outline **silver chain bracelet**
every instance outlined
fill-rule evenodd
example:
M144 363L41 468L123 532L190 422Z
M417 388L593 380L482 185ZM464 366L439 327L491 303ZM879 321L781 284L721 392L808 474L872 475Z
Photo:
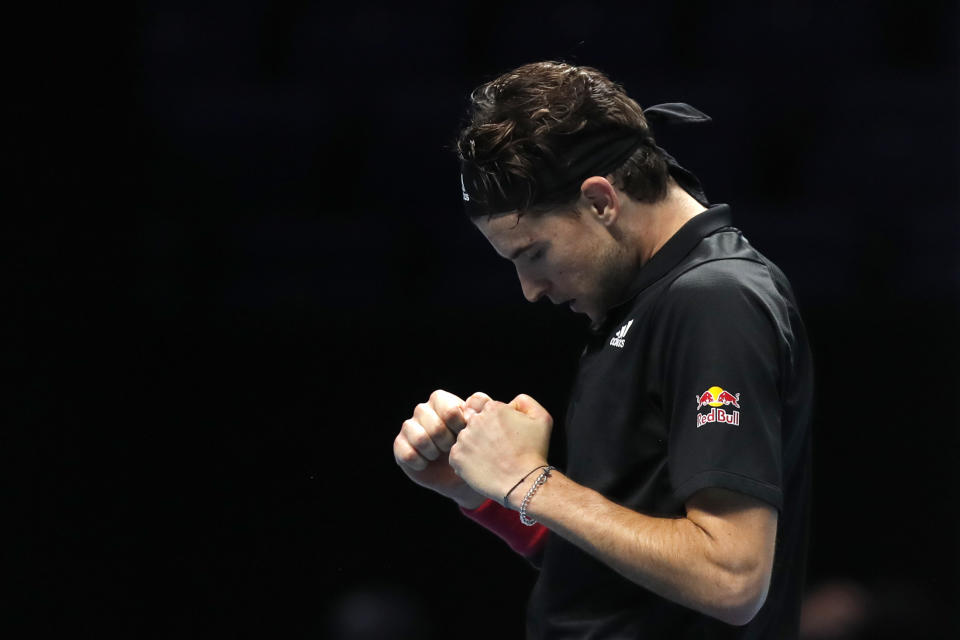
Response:
M539 475L531 487L527 492L521 504L519 512L521 522L527 526L533 526L537 522L526 515L527 506L532 497L539 487L543 485L550 476L550 471L557 468L554 466L547 466Z

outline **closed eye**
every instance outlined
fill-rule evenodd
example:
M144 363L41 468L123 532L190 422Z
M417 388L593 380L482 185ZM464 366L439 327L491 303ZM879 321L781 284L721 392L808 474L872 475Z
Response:
M541 247L534 252L528 256L528 261L533 262L538 260L545 254L545 249Z

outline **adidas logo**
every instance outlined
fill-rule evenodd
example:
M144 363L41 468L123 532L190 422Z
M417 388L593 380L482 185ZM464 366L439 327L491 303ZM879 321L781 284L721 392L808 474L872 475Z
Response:
M632 318L628 323L619 329L615 335L611 340L609 344L619 348L623 348L625 344L625 337L631 326L633 322Z

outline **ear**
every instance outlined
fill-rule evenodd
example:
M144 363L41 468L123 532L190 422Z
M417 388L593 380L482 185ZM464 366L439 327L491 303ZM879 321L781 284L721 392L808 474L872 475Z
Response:
M585 179L581 186L581 194L592 212L600 222L608 227L619 216L620 204L616 188L605 178L598 175Z

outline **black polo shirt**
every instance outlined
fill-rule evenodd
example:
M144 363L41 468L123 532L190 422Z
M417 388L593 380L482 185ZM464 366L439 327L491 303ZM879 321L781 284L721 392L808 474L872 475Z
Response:
M564 471L570 478L635 511L662 517L684 517L686 500L701 488L718 487L753 496L780 510L772 581L764 607L747 626L735 627L676 604L632 583L556 534L549 536L543 553L539 577L528 605L527 633L530 638L796 638L805 568L810 482L810 424L813 395L812 362L806 334L791 287L783 273L750 245L732 223L730 207L720 204L690 219L640 270L626 301L610 311L600 327L593 330L582 355L566 418L567 458Z

